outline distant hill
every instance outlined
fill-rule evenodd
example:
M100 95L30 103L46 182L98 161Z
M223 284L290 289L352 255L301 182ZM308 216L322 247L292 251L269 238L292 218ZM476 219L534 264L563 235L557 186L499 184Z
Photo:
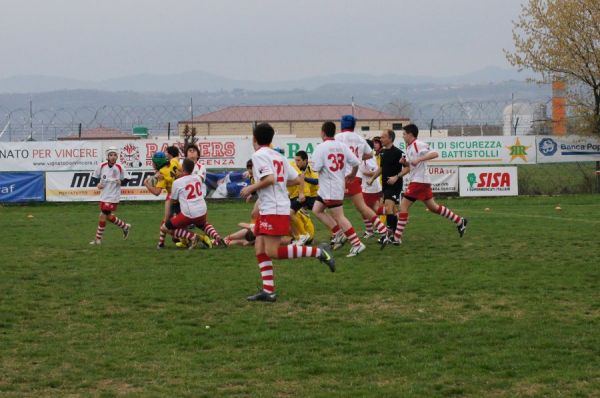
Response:
M521 81L531 76L514 70L496 67L488 67L462 75L444 77L412 76L391 74L381 75L339 73L294 80L265 82L232 79L202 71L194 71L172 74L140 74L105 80L97 82L72 79L62 77L26 75L0 79L0 93L36 93L66 90L92 90L115 91L154 92L166 93L231 91L237 89L255 91L302 90L313 90L324 85L339 84L361 84L366 85L389 84L393 85L410 84L474 84L499 83L513 80Z

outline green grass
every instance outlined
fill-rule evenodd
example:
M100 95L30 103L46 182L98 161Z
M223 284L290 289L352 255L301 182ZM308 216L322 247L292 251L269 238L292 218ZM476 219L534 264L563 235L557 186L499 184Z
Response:
M259 277L252 248L179 251L171 245L159 253L155 248L162 204L123 203L117 214L134 225L129 241L123 241L118 230L109 224L102 247L89 247L97 217L97 204L11 206L0 208L0 396L111 396L268 397L315 396L319 397L546 396L595 396L600 390L600 196L582 196L444 200L445 204L471 220L463 240L449 221L425 211L420 203L413 207L403 246L380 250L373 242L358 258L346 259L347 247L337 253L339 271L333 274L315 260L276 261L277 304L249 303L244 298L258 289ZM210 203L210 218L220 232L231 232L237 222L248 220L249 206L238 202ZM354 212L348 210L355 225L359 225ZM320 240L327 235L318 225Z

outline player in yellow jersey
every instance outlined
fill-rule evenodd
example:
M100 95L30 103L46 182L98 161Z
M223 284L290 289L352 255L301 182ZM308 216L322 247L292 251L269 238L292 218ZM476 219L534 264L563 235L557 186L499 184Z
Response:
M297 229L298 236L296 237L296 230L292 231L298 245L309 243L314 239L315 231L314 225L307 210L311 210L317 197L318 185L318 174L311 167L308 161L308 154L304 151L298 151L295 156L294 162L290 162L291 166L296 170L301 177L301 183L297 186L288 186L288 192L291 203L291 218L293 229ZM334 227L336 223L332 218L331 222Z

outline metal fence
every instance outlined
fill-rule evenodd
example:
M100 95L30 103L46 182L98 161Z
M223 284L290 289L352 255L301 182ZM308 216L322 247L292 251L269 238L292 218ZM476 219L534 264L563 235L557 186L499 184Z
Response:
M148 128L151 135L165 135L169 133L169 126L174 133L178 121L189 120L195 116L218 110L234 104L230 103L203 103L196 101L193 106L189 103L135 106L123 105L110 105L50 108L39 108L34 101L22 107L10 109L0 106L0 141L51 140L77 133L80 125L85 130L101 127L112 128L129 133L136 126L143 126ZM508 101L456 101L445 103L405 103L395 102L367 103L363 105L400 117L407 117L422 129L448 129L451 135L501 135L506 121L505 109L516 101ZM539 134L549 129L548 117L541 116L531 122L535 133ZM550 99L541 99L530 102L539 106L547 105ZM509 123L516 128L519 123L519 115L515 115ZM235 103L235 105L255 105L251 99L245 103ZM247 120L248 115L240 114L240 120Z

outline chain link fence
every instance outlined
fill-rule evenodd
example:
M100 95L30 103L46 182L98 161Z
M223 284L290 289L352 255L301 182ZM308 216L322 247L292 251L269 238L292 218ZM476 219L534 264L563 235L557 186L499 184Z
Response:
M111 128L130 133L135 126L143 126L148 128L150 136L164 136L177 134L177 121L189 120L196 116L225 108L231 104L189 104L138 106L106 105L96 107L88 106L70 108L38 109L32 103L30 106L12 109L0 107L0 141L49 141L78 133L79 129L87 130L99 127ZM364 104L378 110L398 116L408 117L423 130L436 129L447 130L450 136L504 135L508 126L511 136L519 129L518 122L523 115L507 113L507 109L514 101L459 101L442 104L417 104L404 103ZM596 162L524 165L519 166L519 188L521 194L534 195L546 195L600 192L600 176L597 171L600 167ZM529 120L531 133L547 133L551 131L551 121L545 116L537 119L532 114ZM569 125L577 126L577 118L571 117L568 121ZM538 106L548 104L549 99L533 102ZM247 119L248 115L240 113L240 119ZM317 109L314 119L320 119ZM257 121L262 118L257 114Z

